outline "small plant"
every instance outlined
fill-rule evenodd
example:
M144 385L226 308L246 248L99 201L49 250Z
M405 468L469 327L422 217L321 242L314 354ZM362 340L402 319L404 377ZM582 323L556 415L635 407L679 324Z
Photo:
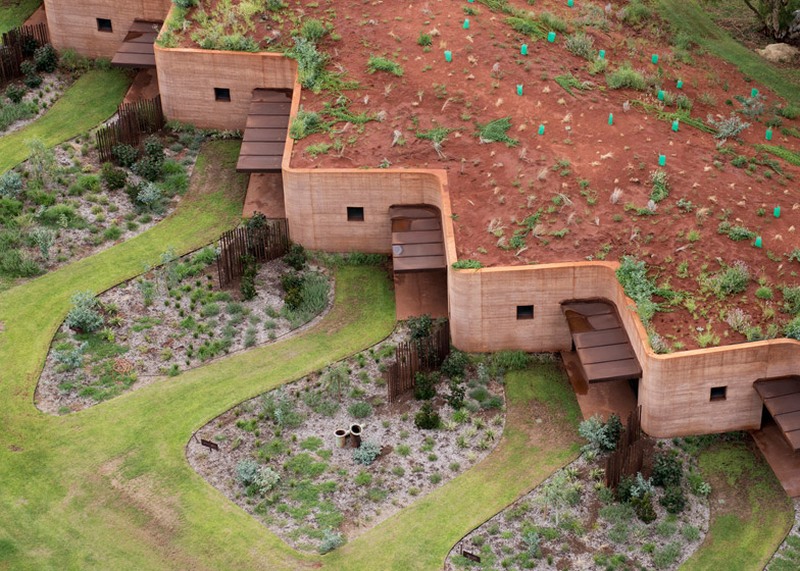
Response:
M509 147L513 147L518 145L519 141L508 136L507 133L511 126L510 117L497 119L485 124L477 124L477 128L476 135L481 143L500 142L504 143Z
M319 113L303 110L302 106L298 111L289 128L289 134L292 139L296 140L300 140L312 134L327 130L329 126L322 118Z
M455 269L479 269L483 267L481 262L477 260L469 259L462 259L453 263L452 266Z
M617 443L622 430L622 425L618 415L612 414L609 419L605 424L599 416L594 416L580 423L578 431L579 435L587 440L587 444L583 446L582 451L592 453L612 451L616 449Z
M595 59L595 51L593 45L593 38L584 32L577 32L569 36L568 36L565 42L565 48L572 53L587 60L591 61Z
M438 373L434 372L429 373L417 372L415 376L414 391L414 397L418 400L428 400L433 399L436 395L436 386L439 381L439 377Z
M668 175L666 171L662 169L658 169L650 173L650 180L652 185L652 189L650 195L650 199L656 203L661 201L668 197L669 193L669 184Z
M361 446L353 451L353 459L356 463L364 465L371 465L380 454L381 452L381 445L373 441L363 441Z
M722 297L743 292L747 287L750 281L750 270L744 262L740 261L736 261L733 265L719 272L708 280L711 288L717 296Z
M686 503L685 495L681 486L673 484L674 485L667 485L663 497L658 501L666 510L669 514L676 514L680 513L685 509Z
M237 481L243 486L246 487L254 483L258 475L259 469L259 465L255 460L249 459L245 459L238 462L236 466L235 476Z
M369 417L373 413L373 409L372 405L368 402L358 402L354 403L348 407L348 413L353 417L357 419L361 419Z
M676 453L671 450L666 452L658 452L654 458L652 477L654 485L663 487L672 486L679 486L682 480L683 466Z
M623 66L611 72L606 74L606 83L610 89L630 89L642 91L647 88L647 84L642 74L633 69L630 63L626 62Z
M451 379L463 377L466 369L469 364L469 359L466 353L465 353L454 348L444 360L440 368L441 372L446 376Z
M398 63L387 58L373 55L368 60L367 66L369 73L374 73L378 71L381 71L389 73L402 78L404 72L402 66Z
M345 539L342 534L331 529L325 529L323 532L323 537L318 549L319 553L324 555L340 547L345 544Z
M421 32L417 40L417 45L425 47L431 46L433 42L432 37L429 33Z
M727 139L736 137L743 131L751 126L750 123L742 121L738 115L732 114L727 118L723 118L715 119L710 113L707 117L707 123L716 130L714 137L724 143Z

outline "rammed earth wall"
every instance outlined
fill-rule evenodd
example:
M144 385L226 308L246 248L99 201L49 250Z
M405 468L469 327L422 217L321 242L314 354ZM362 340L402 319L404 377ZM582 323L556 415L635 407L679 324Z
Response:
M86 56L112 58L125 37L134 19L161 21L165 19L172 4L170 0L85 0L78 2L63 0L44 0L51 42L56 49L61 50L70 48ZM111 31L98 30L97 18L111 20Z

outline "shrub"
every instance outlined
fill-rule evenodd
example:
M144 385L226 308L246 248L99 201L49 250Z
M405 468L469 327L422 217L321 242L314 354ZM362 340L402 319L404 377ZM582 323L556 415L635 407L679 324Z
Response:
M469 397L481 403L488 399L490 395L489 391L483 386L479 386L469 391Z
M368 72L373 73L380 71L389 73L399 77L403 77L403 69L400 64L387 58L373 55L369 59L367 64Z
M0 249L0 272L10 277L31 277L41 273L41 269L36 262L23 253L16 249Z
M304 420L303 416L295 410L295 401L283 390L279 390L268 393L262 397L262 406L261 410L264 417L275 422L279 426L288 428L292 428L300 426Z
M7 223L22 212L23 204L21 201L5 197L0 197L0 223Z
M642 321L647 324L657 309L656 304L652 301L652 297L656 290L655 284L647 275L647 268L645 262L638 260L632 256L623 256L620 260L620 265L616 272L616 276L623 288L626 295L636 303L638 313Z
M54 244L56 237L56 232L44 226L36 226L30 231L29 236L36 246L39 247L40 252L43 259L48 260L50 249Z
M120 144L112 147L112 153L121 167L130 168L135 163L139 155L139 150L129 144Z
M159 179L161 175L161 171L163 162L159 161L157 158L147 155L146 155L141 158L131 167L134 173L148 181L153 182Z
M800 341L800 316L797 316L786 324L784 327L784 335L788 338L794 339Z
M719 297L723 297L745 291L750 281L750 274L749 269L745 263L741 261L736 261L733 265L719 272L709 280L709 282L713 290Z
M140 186L136 195L136 201L137 203L146 207L150 210L154 210L158 205L162 197L161 189L155 182L146 182Z
M436 386L439 380L438 374L434 372L429 373L417 372L415 376L414 395L415 399L420 400L428 400L433 399L436 395Z
M431 333L433 322L431 316L427 314L422 314L424 315L410 317L407 321L407 325L409 330L409 335L411 340L419 340L428 337Z
M99 304L95 296L89 291L75 293L72 298L72 307L66 317L65 322L67 326L76 331L90 333L99 330L104 324L103 316L96 310Z
M348 407L348 411L351 416L357 419L361 419L369 417L373 413L373 409L372 405L368 402L356 402Z
M667 452L658 452L654 458L652 477L654 485L663 487L672 486L679 486L681 482L683 471L682 462L672 450Z
M620 19L627 24L637 28L645 24L652 16L652 10L646 5L639 0L632 0L620 11Z
M356 463L364 465L371 465L380 454L381 452L381 445L373 441L363 441L359 447L353 451L353 459Z
M127 182L127 173L122 169L116 168L111 162L106 162L102 164L100 176L101 180L109 190L117 190L123 188Z
M800 313L800 286L785 286L781 288L783 299L783 311L792 315Z
M737 136L743 131L751 126L750 123L744 122L737 115L733 114L726 118L715 119L710 113L707 117L707 123L716 130L714 137L723 141Z
M243 266L243 272L240 286L240 290L244 300L250 300L256 297L257 293L255 282L255 278L257 274L258 267L254 257L248 254L241 255L241 259Z
M646 89L647 84L642 74L633 69L630 63L626 62L623 66L607 74L606 79L607 84L610 89L620 89L627 88L642 91Z
M305 267L307 263L307 255L304 247L300 244L292 243L287 254L283 255L283 260L288 266L297 271L302 271Z
M62 366L64 370L68 371L80 368L83 364L83 355L88 344L88 342L84 342L78 346L71 346L68 348L55 349L53 354L54 360Z
M259 466L257 462L251 459L245 459L238 462L236 466L236 473L235 475L237 482L246 487L254 483L258 476Z
M81 196L86 192L97 193L100 189L100 178L96 175L79 175L75 183L70 186L67 193L72 196Z
M340 533L326 528L323 532L323 537L318 549L320 554L325 554L334 550L345 544L345 537Z
M423 32L421 32L417 40L417 44L424 47L431 46L433 42L431 35Z
M498 395L493 395L481 402L481 408L486 409L501 409L504 403L502 397Z
M305 21L304 21L299 30L299 35L309 41L315 43L322 39L327 32L327 30L323 22L317 19L310 19Z
M666 510L669 514L676 514L680 513L685 509L686 499L682 487L679 485L670 485L665 488L664 496L658 501Z
M310 89L315 93L319 93L325 84L327 75L325 71L325 67L329 59L327 55L319 51L314 43L302 37L294 38L295 46L286 52L286 55L296 60L298 65L298 79L303 87Z
M48 43L36 49L34 53L34 60L37 72L51 73L55 71L58 65L58 54L51 44Z
M640 497L635 497L632 499L632 503L637 516L643 523L650 523L656 519L657 515L653 506L651 493L646 493Z
M479 269L483 267L481 262L477 260L469 259L460 259L453 263L452 266L455 269Z
M582 452L605 452L615 450L622 428L618 415L611 415L608 422L604 423L600 417L596 415L580 423L578 430L579 435L587 440L587 444L583 446Z
M13 103L17 104L20 103L26 92L26 89L20 85L15 83L12 83L7 86L5 93L6 97Z
M650 195L650 199L657 203L668 197L669 193L669 184L668 175L666 171L662 169L657 169L650 173L650 180L652 185L652 189Z
M434 409L432 404L429 400L423 403L423 404L419 412L415 416L414 422L416 427L420 429L438 429L441 424L440 414Z
M476 134L482 144L493 142L503 142L509 147L513 147L519 145L519 140L509 137L507 133L511 126L510 116L491 121L485 124L478 123Z
M259 468L257 473L252 482L258 489L261 494L265 493L273 489L280 481L280 475L270 467L264 466Z
M173 2L178 8L187 9L191 8L197 5L198 0L173 0Z
M330 127L323 121L322 116L318 113L304 110L300 108L292 122L289 131L290 137L295 140L300 140L312 134L327 130Z
M466 353L465 353L454 348L444 360L440 368L441 372L450 379L463 377L467 366L469 365L469 359Z
M530 529L522 533L522 539L524 543L527 547L528 554L533 557L539 557L541 554L540 547L540 543L541 539L537 531Z
M595 57L595 51L593 47L593 38L585 33L583 32L577 32L569 36L568 36L565 42L565 48L572 53L587 60L592 61Z
M465 396L465 389L459 377L455 377L450 379L449 386L449 394L445 397L446 401L450 407L457 411L463 407Z
M20 193L23 187L23 183L21 175L15 171L9 171L0 176L0 197L15 199Z

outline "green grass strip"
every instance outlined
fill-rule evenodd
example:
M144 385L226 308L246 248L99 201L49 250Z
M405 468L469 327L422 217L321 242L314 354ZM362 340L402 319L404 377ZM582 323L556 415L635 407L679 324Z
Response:
M777 157L782 159L788 163L796 166L800 166L800 154L780 146L776 145L759 144L754 147L759 150L767 152Z
M710 133L716 133L715 129L705 123L702 119L690 116L690 112L681 110L673 112L668 112L652 104L639 100L633 100L629 103L635 107L637 107L661 120L671 124L675 120L679 120L680 123L693 127L703 132Z
M43 141L46 146L51 147L59 144L91 129L114 114L130 83L129 75L122 71L114 69L106 71L94 70L82 75L43 116L20 130L0 138L0 174L27 159L29 152L26 141L37 138Z
M791 527L793 516L792 506L772 471L758 452L751 449L743 442L729 442L716 444L700 454L699 463L703 477L712 484L712 515L708 533L704 542L682 567L681 571L703 571L711 569L724 569L728 571L739 571L762 570ZM716 503L715 498L726 498L726 503Z
M657 0L656 5L661 17L670 22L675 31L682 30L702 47L717 56L735 65L742 73L756 81L771 88L774 92L791 103L800 104L800 71L777 68L761 57L736 41L725 31L716 25L697 0Z
M22 26L27 19L41 4L42 0L21 0L12 2L3 2L0 11L0 34L8 31L16 27Z

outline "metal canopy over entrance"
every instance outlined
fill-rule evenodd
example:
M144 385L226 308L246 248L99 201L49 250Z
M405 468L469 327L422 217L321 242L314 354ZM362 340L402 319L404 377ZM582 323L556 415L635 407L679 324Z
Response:
M162 25L161 21L134 20L125 38L113 58L111 64L118 67L139 68L152 68L156 67L154 52L154 43Z
M580 364L581 372L589 383L617 380L636 379L641 378L642 371L627 335L620 321L613 303L602 300L587 300L563 303L562 310L567 319L573 342Z
M236 171L254 173L280 171L288 127L291 104L291 94L288 90L266 89L254 89Z
M753 385L773 419L780 429L785 439L794 451L800 450L800 376L793 375L768 379L762 379L755 381Z

